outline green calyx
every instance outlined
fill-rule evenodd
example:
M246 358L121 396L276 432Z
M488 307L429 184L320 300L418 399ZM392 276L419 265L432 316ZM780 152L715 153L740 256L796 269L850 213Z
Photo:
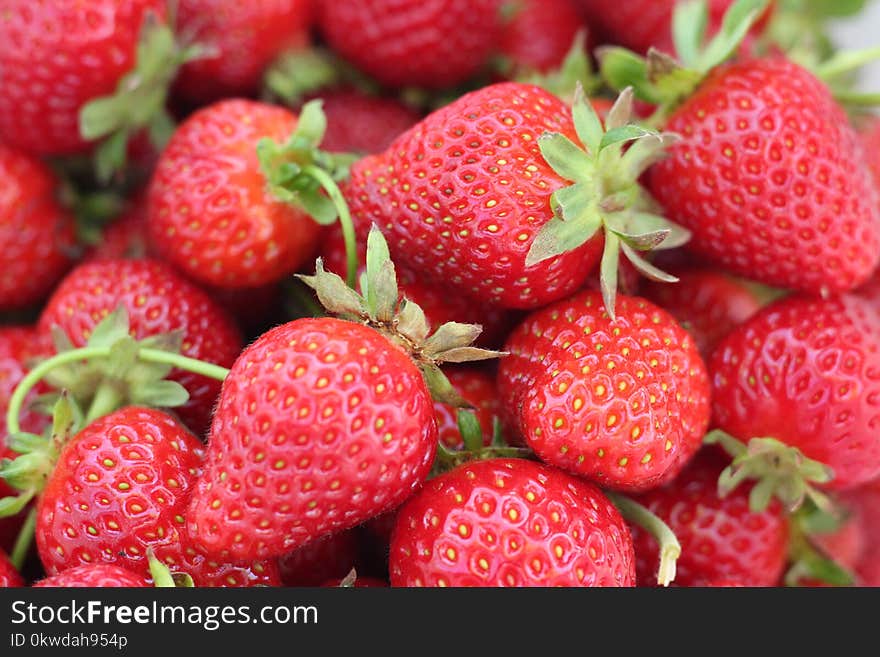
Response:
M605 126L585 96L582 87L578 84L573 107L573 119L580 146L561 133L546 133L539 138L539 146L545 160L555 172L573 184L556 191L550 198L554 216L537 234L526 258L527 267L579 247L603 230L605 243L600 270L600 283L607 312L613 319L617 292L618 265L621 252L639 272L651 279L666 282L677 282L676 278L656 268L639 254L646 251L679 247L689 239L689 232L653 212L654 205L648 194L637 182L641 174L664 155L664 149L677 138L669 133L660 133L632 122L633 92L628 88L622 92L607 116Z
M147 548L147 556L150 574L153 579L153 586L156 588L194 588L194 583L191 576L185 573L173 573L169 570L168 566L159 560L155 555L152 548Z
M350 287L337 275L324 269L321 257L316 261L316 273L312 276L297 276L316 292L319 300L329 313L349 320L363 323L379 331L391 341L409 353L419 367L435 400L463 408L469 406L456 392L440 367L440 363L459 363L484 360L504 355L500 352L476 348L473 344L482 331L482 326L452 322L441 325L433 333L421 308L410 300L400 297L394 265L391 260L387 244L380 230L374 225L369 234L367 242L366 270L360 280L360 292Z
M660 586L667 587L676 577L676 563L681 554L681 546L675 534L667 524L649 509L630 498L620 494L605 491L605 493L625 519L630 523L636 525L654 537L658 541L660 561L657 576L657 581Z
M289 51L280 55L267 70L264 76L264 87L268 96L280 99L290 105L298 105L307 97L327 88L343 85L350 85L366 91L377 91L377 85L368 80L352 67L341 60L332 52L323 48L314 47Z
M348 266L348 284L353 287L357 268L357 260L354 229L348 207L337 183L348 177L349 168L356 158L346 154L332 154L319 149L327 127L321 99L305 103L300 113L297 126L285 144L281 144L269 138L262 138L257 145L257 153L261 168L272 194L280 201L300 207L320 225L331 225L338 219L341 224L346 247Z
M705 444L717 444L733 457L731 464L722 472L718 484L719 495L723 497L747 480L757 480L749 495L750 510L760 512L767 508L772 498L776 497L789 512L795 512L808 498L818 509L827 510L831 508L831 501L815 486L830 482L834 475L830 467L817 461L806 458L801 451L774 438L764 437L752 438L747 445L719 429L709 433L704 439Z
M831 586L842 587L855 585L855 575L833 559L821 546L821 537L838 531L847 519L836 509L821 509L811 503L806 503L793 516L790 523L789 556L790 566L784 578L786 586L802 586L811 581L820 582Z
M644 57L625 49L617 47L600 48L597 52L602 77L612 88L621 89L632 86L639 99L660 106L653 120L657 125L699 85L708 72L731 57L755 22L768 7L768 0L736 0L726 12L719 31L709 42L705 44L709 13L707 0L689 0L677 4L673 14L672 36L679 59L653 49Z
M107 181L125 165L128 138L143 129L148 130L151 140L157 148L163 147L174 131L174 123L165 107L170 86L179 68L187 62L205 56L207 50L197 45L183 46L176 40L171 26L158 18L152 11L145 15L136 52L135 68L120 79L113 94L93 99L81 108L79 118L80 135L87 140L103 139L96 152L96 169L100 181Z

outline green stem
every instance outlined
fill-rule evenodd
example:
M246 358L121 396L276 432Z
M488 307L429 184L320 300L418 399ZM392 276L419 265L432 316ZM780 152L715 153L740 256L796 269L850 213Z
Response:
M99 386L90 405L84 421L87 426L91 422L112 412L119 407L122 397L114 384L105 380Z
M347 264L347 283L352 289L356 289L356 283L358 264L355 229L348 206L337 184L329 174L317 166L311 165L303 166L303 172L309 175L319 183L333 203L337 211L343 234L346 252Z
M31 508L28 513L16 539L10 558L10 562L14 565L17 570L21 571L31 547L34 535L37 516L37 512L35 508Z
M674 580L677 560L681 554L681 546L675 534L667 524L647 508L628 497L619 494L606 491L606 494L627 521L638 526L655 537L660 547L660 563L658 573L658 584L665 587Z
M17 386L10 398L6 419L8 434L20 433L19 416L25 399L30 390L51 371L58 367L74 362L96 358L109 357L112 346L101 347L86 347L63 352L40 363L29 372ZM179 369L202 375L222 382L230 370L226 368L170 352L142 347L138 352L138 357L145 362L168 364Z

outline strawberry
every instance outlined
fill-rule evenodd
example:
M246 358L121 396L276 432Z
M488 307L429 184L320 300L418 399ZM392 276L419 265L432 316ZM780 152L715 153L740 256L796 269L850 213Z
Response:
M680 282L674 285L666 285L649 282L643 291L644 296L673 315L692 336L703 358L708 358L719 341L736 327L744 322L760 308L760 303L753 291L735 279L709 269L693 269L675 272Z
M481 325L483 329L478 342L483 345L495 346L503 340L511 324L511 313L492 306L479 305L466 296L448 294L444 286L427 281L414 270L402 267L397 267L398 283L401 295L421 307L430 326L437 326L455 320ZM346 249L340 226L333 226L325 231L321 252L327 270L342 275L346 270ZM362 242L358 249L358 276L365 270L365 246Z
M774 481L785 502L795 507L812 488L792 481L800 473L830 489L853 488L880 476L880 440L875 429L880 422L878 376L880 369L880 314L858 297L842 296L824 300L797 296L775 301L730 334L717 348L709 364L712 382L713 412L717 427L740 441L758 440L747 450L722 441L741 455L734 464L737 475L731 486L746 476L766 476L765 494ZM803 461L805 457L822 465Z
M507 59L512 69L520 74L528 72L547 73L561 66L573 44L578 32L586 32L586 28L572 0L515 0L512 4L511 14L505 22L500 42L500 55Z
M451 87L478 73L493 51L501 33L501 0L319 0L318 24L329 45L358 68L375 78L382 84L393 87L416 86L438 89Z
M793 515L792 534L789 544L789 553L792 563L785 576L784 583L789 586L812 587L844 586L860 585L856 570L867 547L867 530L862 513L857 504L850 505L845 498L835 500L835 508L829 513L813 506L805 506Z
M877 479L859 488L844 494L843 501L857 518L859 524L863 531L863 548L855 566L855 570L858 576L858 580L861 585L873 587L880 586L880 479Z
M130 333L138 339L174 332L182 332L182 355L226 366L231 365L241 348L241 338L231 318L201 290L184 279L163 263L147 259L137 260L106 260L87 263L75 268L58 286L40 316L38 327L45 335L54 326L58 326L74 346L82 348L88 341L99 322L120 306L126 310L130 319ZM179 412L186 423L200 434L210 423L211 412L220 387L219 382L194 373L177 371L171 376L189 391L189 399ZM116 393L124 396L125 392L117 388Z
M665 128L683 136L683 140L671 148L669 157L655 165L650 172L650 189L671 218L693 231L688 247L717 265L767 284L815 293L847 291L866 281L880 260L880 225L878 201L854 130L826 86L807 70L780 56L732 63L715 68L688 99L670 115Z
M867 163L875 184L875 186L880 186L880 117L872 116L865 121L859 127L860 140L863 146Z
M325 586L325 581L345 577L358 562L360 545L357 532L353 530L347 530L320 538L304 545L279 558L278 563L283 585L288 587L311 586Z
M655 487L672 479L698 449L709 421L709 384L705 366L693 340L669 314L643 299L618 296L617 319L610 320L598 291L584 291L532 314L512 333L504 349L511 354L501 361L498 376L499 394L513 426L543 461L615 489L636 491Z
M467 463L433 479L401 509L392 538L390 560L391 586L633 586L636 580L632 543L626 524L611 502L594 486L546 466L521 459L492 459Z
M74 567L34 583L33 587L68 588L142 588L147 586L142 575L122 567L111 564L87 564Z
M414 304L400 301L394 268L380 232L374 228L368 237L363 296L345 285L339 276L325 271L319 258L315 276L302 278L330 310L355 322L333 318L299 319L269 330L241 353L224 382L208 442L208 464L188 511L191 538L210 552L241 558L266 558L283 554L329 534L351 528L402 503L426 478L436 451L437 430L429 385L437 397L448 402L458 398L439 368L440 362L478 360L498 355L470 347L480 327L453 323L444 324L431 336L422 311Z
M87 257L89 259L100 260L138 259L148 257L153 255L151 246L148 241L147 232L147 220L146 199L138 194L123 211L121 215L114 219L101 233L100 241L92 248Z
M0 143L0 177L4 182L0 192L0 293L0 310L8 310L32 305L43 300L71 264L75 243L72 217L56 201L54 196L59 183L51 170L36 158Z
M180 0L178 4L177 21L180 32L206 49L205 56L188 63L182 67L175 82L175 93L191 101L204 102L226 97L255 94L260 86L264 69L285 50L303 48L310 42L308 32L311 21L311 0L266 0L256 3L241 3L234 0Z
M351 167L351 178L344 188L355 225L363 235L373 222L386 232L395 258L433 283L446 286L485 305L527 309L543 306L578 289L601 257L603 289L612 315L620 249L644 274L674 281L645 261L636 251L679 244L687 237L650 212L636 178L660 153L667 137L630 124L632 94L622 93L607 122L608 132L581 91L576 94L573 115L560 99L534 85L502 82L473 92L433 113L398 138L384 153L364 158ZM634 142L624 156L623 143Z
M679 586L717 586L719 581L734 581L744 586L776 586L786 565L789 530L786 517L781 505L775 501L764 511L755 513L749 510L749 496L746 489L738 489L723 497L718 496L717 481L726 461L714 448L707 448L694 458L673 482L639 495L635 499L669 524L681 544L681 555L677 562L675 584ZM656 579L658 564L658 549L655 539L638 527L632 526L639 585L647 585Z
M24 581L18 571L9 559L5 552L0 549L0 588L8 588L24 586Z
M189 542L185 529L185 509L203 465L204 450L200 442L172 417L158 410L136 407L126 407L94 422L78 433L62 449L50 477L38 500L36 539L41 561L47 573L52 575L80 565L108 564L121 565L139 574L142 582L149 580L147 550L152 549L158 559L189 574L198 586L243 586L279 583L276 564L265 562L239 564L213 560Z
M315 250L320 228L302 209L289 205L275 197L261 168L256 149L260 138L286 139L298 125L297 116L282 108L252 101L233 99L219 102L202 109L188 118L177 130L160 158L148 191L148 222L151 239L158 252L195 281L223 288L247 288L275 282L298 269Z
M471 368L450 368L446 372L450 382L460 396L472 406L481 430L483 444L489 446L496 432L496 422L500 421L501 413L499 397L494 377L485 371ZM465 447L458 421L457 409L451 405L435 402L434 407L439 439L448 449L461 449Z

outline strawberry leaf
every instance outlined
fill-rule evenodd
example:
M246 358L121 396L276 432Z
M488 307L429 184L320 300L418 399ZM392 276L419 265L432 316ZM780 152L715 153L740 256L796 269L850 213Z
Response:
M601 139L604 132L601 119L585 95L582 85L578 84L576 87L572 109L574 126L579 139L586 148L588 154L595 158L600 148ZM571 180L576 180L579 178L567 178Z
M526 266L532 266L548 259L577 248L593 237L602 225L601 217L594 207L592 213L583 207L567 211L560 205L560 212L564 214L575 213L573 218L565 220L554 217L541 228L535 238L527 254L525 262ZM580 207L586 203L579 203Z
M582 182L589 182L595 175L595 161L567 137L559 133L552 133L548 132L539 137L538 144L544 159L555 172L567 180Z
M397 330L408 339L415 344L422 344L426 339L430 331L430 328L423 311L419 305L404 298L401 304L398 320Z
M708 21L708 7L706 3L699 0L689 0L679 4L673 15L673 38L677 55L679 59L685 66L692 67L696 65L706 32Z
M600 265L600 287L606 311L611 319L615 318L616 299L618 283L619 256L621 245L620 240L614 233L606 232L604 249Z

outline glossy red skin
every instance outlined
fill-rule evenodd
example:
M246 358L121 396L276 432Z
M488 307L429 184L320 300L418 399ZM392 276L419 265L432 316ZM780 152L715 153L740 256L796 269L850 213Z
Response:
M488 446L493 440L495 419L501 417L501 406L494 375L483 370L472 368L449 368L444 371L453 387L465 401L473 406L472 410L479 421L483 437L483 444ZM465 446L458 426L456 409L449 405L434 401L434 407L439 439L449 449L461 449Z
M54 324L61 327L76 347L84 346L96 325L108 314L121 305L126 307L134 337L139 338L180 330L184 332L182 355L227 367L232 364L242 347L242 339L232 319L204 292L171 269L167 264L153 260L137 260L108 260L85 263L72 271L58 286L43 311L37 324L41 332L48 334ZM200 375L174 370L170 378L181 383L190 393L190 401L175 410L192 430L200 434L208 428L214 403L220 390L220 382Z
M671 284L646 281L642 290L644 296L674 316L693 337L702 356L708 359L719 342L737 326L744 322L762 307L751 290L739 282L719 272L707 269L693 269L674 273L679 279L679 283Z
M148 190L148 221L150 236L157 251L192 279L208 285L227 288L247 288L275 282L298 269L314 251L321 228L302 210L272 197L257 159L256 144L264 136L284 143L297 126L297 116L284 108L247 100L224 100L199 110L180 125L161 156Z
M368 154L382 152L402 133L417 123L420 119L419 113L396 100L388 97L369 95L358 90L341 88L320 93L315 96L323 101L323 107L327 120L327 130L321 143L322 150L333 152L352 152Z
M718 427L743 441L756 437L774 437L801 450L807 457L824 463L834 469L835 477L826 487L836 489L852 488L880 476L880 334L880 314L859 298L845 295L826 300L798 297L783 299L768 306L728 336L718 347L709 364L712 383L714 421Z
M141 575L125 568L110 564L86 564L65 570L59 573L34 583L33 587L82 588L141 588L149 586Z
M587 28L571 0L519 0L518 9L504 27L500 47L501 54L509 60L515 71L529 71L546 72L559 68L572 46L576 35L582 30L586 33Z
M234 0L180 0L178 4L178 30L193 41L213 50L208 56L186 64L180 71L175 83L175 93L192 101L204 102L226 97L255 94L259 89L264 71L283 51L305 47L309 41L308 32L312 17L312 0L263 0L245 3Z
M312 541L278 559L279 569L283 585L289 587L312 586L326 586L325 581L344 578L357 564L360 550L360 542L356 531L347 530Z
M111 564L121 565L139 574L144 582L151 581L146 555L147 549L152 548L158 558L172 568L190 574L196 586L248 586L281 584L275 562L239 564L209 557L189 541L185 529L185 510L203 464L204 448L200 441L169 415L154 409L127 407L100 419L88 426L66 444L39 500L35 535L39 555L47 574L52 575L78 565Z
M0 419L0 458L14 459L19 454L6 447L7 434L5 418L12 393L28 371L27 363L33 359L48 355L52 349L40 336L36 329L30 326L2 326L0 330ZM39 434L49 425L49 418L29 409L29 405L37 395L45 391L40 385L27 398L19 416L19 423L23 431ZM4 549L11 550L27 512L23 511L17 515L0 519L0 550ZM17 491L0 479L0 498L16 495Z
M580 6L583 16L591 26L595 26L607 41L644 53L652 46L664 52L675 54L672 38L672 13L677 0L627 0L623 3L612 0L574 0L575 4ZM709 0L709 33L713 34L720 27L723 16L734 0ZM761 29L763 22L759 22L756 31Z
M761 587L777 585L786 567L789 531L785 512L776 499L761 514L749 511L748 486L741 486L721 499L717 492L718 477L728 461L713 448L702 451L669 485L646 492L634 498L666 522L681 543L682 551L676 565L675 586L716 586L718 581L734 581L744 586ZM656 539L638 527L632 526L639 586L656 586L659 561Z
M863 548L855 567L859 585L874 587L880 586L880 478L863 486L844 495L844 501L858 518L859 524L863 532Z
M392 538L389 566L392 586L493 586L633 586L635 581L634 558L629 529L613 505L595 486L544 465L520 459L494 459L470 462L433 479L401 509Z
M19 572L9 560L8 555L0 548L0 588L22 587L25 583Z
M149 12L164 19L166 3L162 0L86 0L74 3L58 0L35 3L24 0L0 0L0 57L0 140L39 155L65 155L86 150L90 145L80 137L78 119L80 108L90 100L113 93L120 78L134 66L142 21Z
M71 265L75 244L72 216L55 201L58 182L53 172L37 158L0 143L0 179L4 181L0 191L0 311L24 307L41 302Z
M669 119L665 129L682 135L684 139L670 148L669 156L652 168L649 178L650 191L665 208L666 216L692 230L693 236L687 247L728 271L774 286L815 293L849 291L867 280L880 259L880 206L854 130L829 91L813 74L780 56L748 60L717 67L690 98Z
M209 439L207 466L188 510L189 530L194 540L210 552L244 558L279 556L323 536L355 526L395 506L412 494L428 474L436 450L437 434L432 402L421 374L409 356L371 328L334 318L300 319L271 329L243 351L224 383Z
M538 138L547 131L559 132L578 142L569 110L561 100L536 86L502 82L471 93L433 113L398 138L383 154L364 158L352 167L351 179L344 190L360 235L366 235L373 222L384 231L394 261L421 273L424 278L487 305L525 309L539 307L579 289L601 256L603 240L599 235L572 251L526 268L525 259L538 230L553 217L549 196L555 191L570 184L552 171L539 151Z
M872 116L864 124L859 127L860 140L864 149L868 166L874 181L875 186L880 186L880 117Z
M498 384L502 406L510 415L510 423L543 461L608 487L628 491L644 490L669 482L698 450L710 419L709 384L706 369L693 340L669 314L644 299L618 295L615 322L607 317L600 292L584 291L530 315L509 337L499 367Z
M493 51L500 37L501 29L500 0L319 0L318 23L325 38L331 47L358 68L390 87L415 86L439 89L452 87L479 72Z
M512 324L512 314L494 306L481 305L469 297L457 294L450 294L445 286L426 281L417 271L395 264L400 296L413 301L421 307L430 326L436 328L445 323L453 321L481 325L482 330L477 342L481 347L499 347ZM345 278L347 269L345 246L341 229L337 224L326 230L321 249L325 269ZM357 239L359 265L358 276L366 269L366 239Z

